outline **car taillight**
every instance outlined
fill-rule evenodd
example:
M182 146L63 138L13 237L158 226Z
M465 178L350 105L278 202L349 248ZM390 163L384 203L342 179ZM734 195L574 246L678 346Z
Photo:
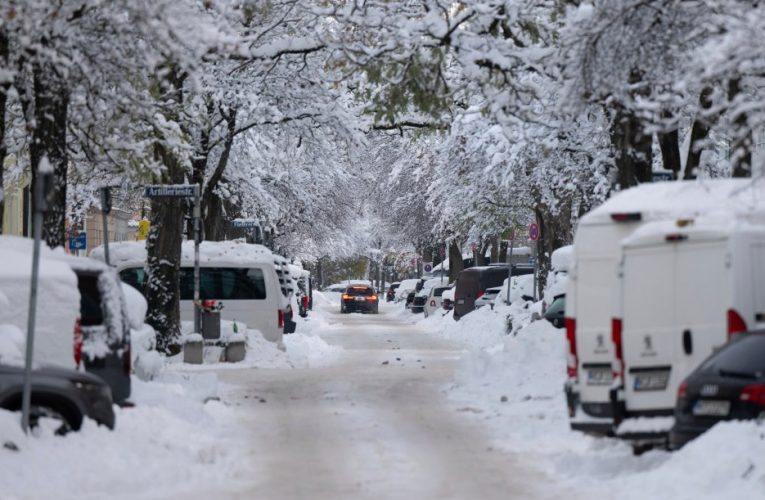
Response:
M278 311L278 328L283 328L284 324L284 314L282 310L280 308Z
M565 318L566 335L569 347L569 354L567 362L567 371L569 379L577 379L577 366L578 362L577 358L576 339L576 320L572 318Z
M128 376L132 373L132 366L131 351L129 346L124 349L122 356L123 373Z
M79 368L81 363L82 358L83 336L80 319L77 319L74 328L73 350L74 360L77 368Z
M745 386L741 391L739 399L743 401L755 404L761 406L765 406L765 384L751 384Z
M612 340L615 351L615 360L613 368L613 373L614 377L619 377L624 381L624 359L623 354L622 331L622 320L618 318L612 318L611 331Z
M348 294L343 294L342 297L343 300L347 300L352 299L352 296Z
M677 397L677 399L685 398L687 395L687 389L688 385L686 381L683 381L678 388Z
M369 301L377 301L378 299L379 298L375 295L371 295L373 296L368 296L367 299Z
M304 309L308 309L308 296L303 295L305 296L302 297L302 301L303 307Z
M729 309L727 312L727 336L729 341L735 334L746 332L747 326L744 320L738 312L733 309Z

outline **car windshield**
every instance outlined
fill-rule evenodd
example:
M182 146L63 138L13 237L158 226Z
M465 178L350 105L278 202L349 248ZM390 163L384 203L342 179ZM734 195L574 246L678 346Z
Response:
M345 292L347 295L356 296L370 296L374 294L374 290L369 287L363 286L355 286L351 287L348 287Z
M743 334L709 359L702 369L714 371L722 374L750 376L758 378L765 377L765 333L757 334Z
M559 314L563 312L565 308L565 297L557 297L552 303L547 310L546 315L554 315Z

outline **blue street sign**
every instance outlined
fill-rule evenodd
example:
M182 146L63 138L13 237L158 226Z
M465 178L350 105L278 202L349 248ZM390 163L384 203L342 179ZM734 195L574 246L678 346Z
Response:
M144 196L151 198L188 198L196 196L197 185L147 185L144 190Z
M534 257L529 257L529 264L532 265L536 265L536 258Z
M76 236L69 236L69 250L85 250L87 246L87 239L86 232L81 232Z
M232 227L237 228L255 228L260 226L259 221L255 219L234 219L232 222Z
M674 180L674 173L671 171L653 171L652 174L652 179L654 182L669 181Z

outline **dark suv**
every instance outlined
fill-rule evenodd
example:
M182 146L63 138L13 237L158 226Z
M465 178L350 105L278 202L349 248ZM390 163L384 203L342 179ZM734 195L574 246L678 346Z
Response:
M504 281L508 278L508 267L504 265L492 265L490 266L473 267L464 270L459 273L454 295L455 303L453 317L457 320L475 309L475 300L485 293L488 288L502 286ZM526 275L534 272L532 265L512 265L512 276Z
M388 302L392 302L395 298L396 289L400 286L400 282L395 282L391 284L390 285L386 294L386 301Z
M379 310L379 302L378 297L372 287L363 285L348 286L342 296L341 307L341 313L358 312L367 312L377 314Z

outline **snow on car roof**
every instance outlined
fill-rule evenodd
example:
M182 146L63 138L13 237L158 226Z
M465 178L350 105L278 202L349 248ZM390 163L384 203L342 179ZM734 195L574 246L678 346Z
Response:
M89 258L65 253L64 249L60 247L52 249L43 244L41 246L41 257L65 262L72 268L83 270L101 271L108 268L103 262ZM0 249L10 251L20 252L28 255L32 255L34 242L31 238L7 235L0 235Z
M567 245L554 250L551 256L551 266L553 270L567 272L570 270L573 256L573 245Z
M653 217L682 216L693 216L726 206L756 204L765 202L765 184L762 180L742 179L698 179L700 180L647 183L618 192L605 202L582 217L580 225L611 223L611 215L617 213L642 213L644 221L647 216Z
M261 245L251 244L236 240L220 241L221 242L203 241L200 245L200 265L220 265L243 266L255 263L262 264L273 264L274 256L269 249ZM110 261L113 266L120 268L145 264L147 255L144 241L134 242L117 242L109 244ZM194 242L189 240L182 243L182 250L181 261L184 266L194 263ZM104 261L104 250L102 245L92 250L90 257Z

